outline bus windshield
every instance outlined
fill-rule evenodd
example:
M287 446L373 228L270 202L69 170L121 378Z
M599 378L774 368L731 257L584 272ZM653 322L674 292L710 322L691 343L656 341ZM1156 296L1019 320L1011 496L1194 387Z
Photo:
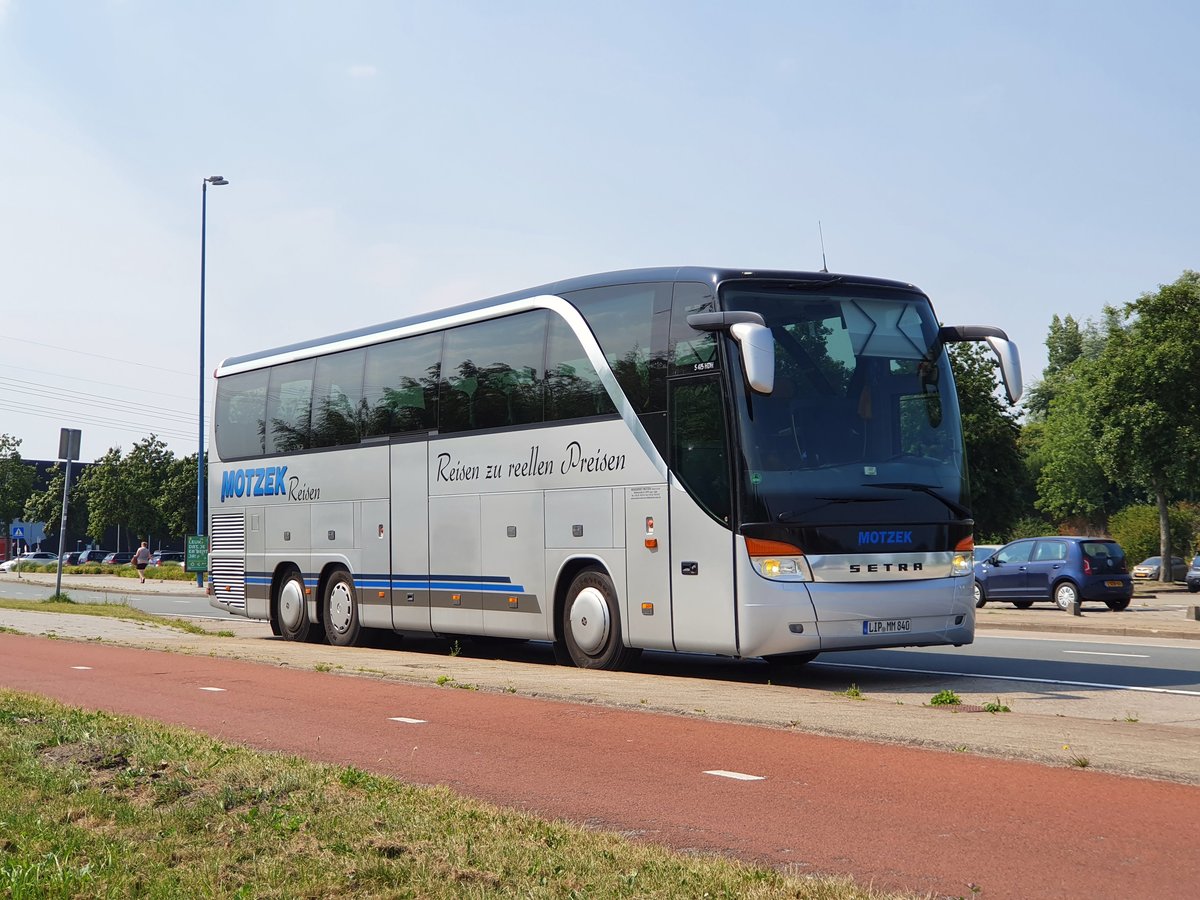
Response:
M969 518L964 456L955 388L946 353L937 339L938 327L927 299L920 293L868 288L825 289L820 293L781 286L737 284L722 293L723 309L759 312L775 339L775 379L773 392L765 396L735 384L734 397L739 430L741 521L812 525L860 522L944 522Z

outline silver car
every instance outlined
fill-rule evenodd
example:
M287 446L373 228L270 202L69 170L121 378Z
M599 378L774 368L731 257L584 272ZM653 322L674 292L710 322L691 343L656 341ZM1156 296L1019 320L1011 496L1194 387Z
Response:
M1161 556L1154 556L1146 559L1132 568L1131 573L1135 581L1156 581L1160 579L1161 561ZM1188 566L1187 562L1182 558L1173 556L1171 560L1171 582L1183 581L1186 577Z

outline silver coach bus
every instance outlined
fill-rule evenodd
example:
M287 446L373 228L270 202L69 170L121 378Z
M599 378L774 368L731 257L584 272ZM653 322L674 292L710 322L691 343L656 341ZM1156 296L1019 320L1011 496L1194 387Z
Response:
M222 362L218 371L209 483L211 603L230 612L266 621L286 639L354 646L369 629L551 641L561 663L608 670L628 666L642 649L688 651L802 664L825 650L971 643L973 639L972 524L958 406L945 344L985 339L996 353L1011 402L1019 398L1021 375L1016 347L994 326L939 326L928 298L910 284L830 273L667 268L617 272L575 279Z

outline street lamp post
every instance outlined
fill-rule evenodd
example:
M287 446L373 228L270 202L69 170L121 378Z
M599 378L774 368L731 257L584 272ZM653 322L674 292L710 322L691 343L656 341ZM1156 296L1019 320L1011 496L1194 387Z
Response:
M201 536L205 534L205 475L204 454L205 432L204 418L205 408L205 264L206 246L206 209L208 185L221 186L229 183L223 176L215 175L202 179L202 210L199 333L199 405L198 428L197 491L196 533ZM197 585L203 587L204 572L197 572Z

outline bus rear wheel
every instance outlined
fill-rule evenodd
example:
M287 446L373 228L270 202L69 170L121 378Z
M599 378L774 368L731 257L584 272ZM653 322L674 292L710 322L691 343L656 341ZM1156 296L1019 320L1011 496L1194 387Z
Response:
M624 646L621 635L621 621L616 592L611 579L603 572L589 568L576 576L569 589L562 616L562 632L569 661L578 667L609 670L620 670L628 667L639 655L638 651Z
M322 605L322 614L326 635L330 644L337 646L356 646L359 642L362 630L360 623L359 606L353 579L346 571L337 571L330 575L325 587Z
M308 641L313 630L307 615L303 578L298 571L292 570L284 578L280 584L275 603L275 620L280 635L290 641L303 642Z

